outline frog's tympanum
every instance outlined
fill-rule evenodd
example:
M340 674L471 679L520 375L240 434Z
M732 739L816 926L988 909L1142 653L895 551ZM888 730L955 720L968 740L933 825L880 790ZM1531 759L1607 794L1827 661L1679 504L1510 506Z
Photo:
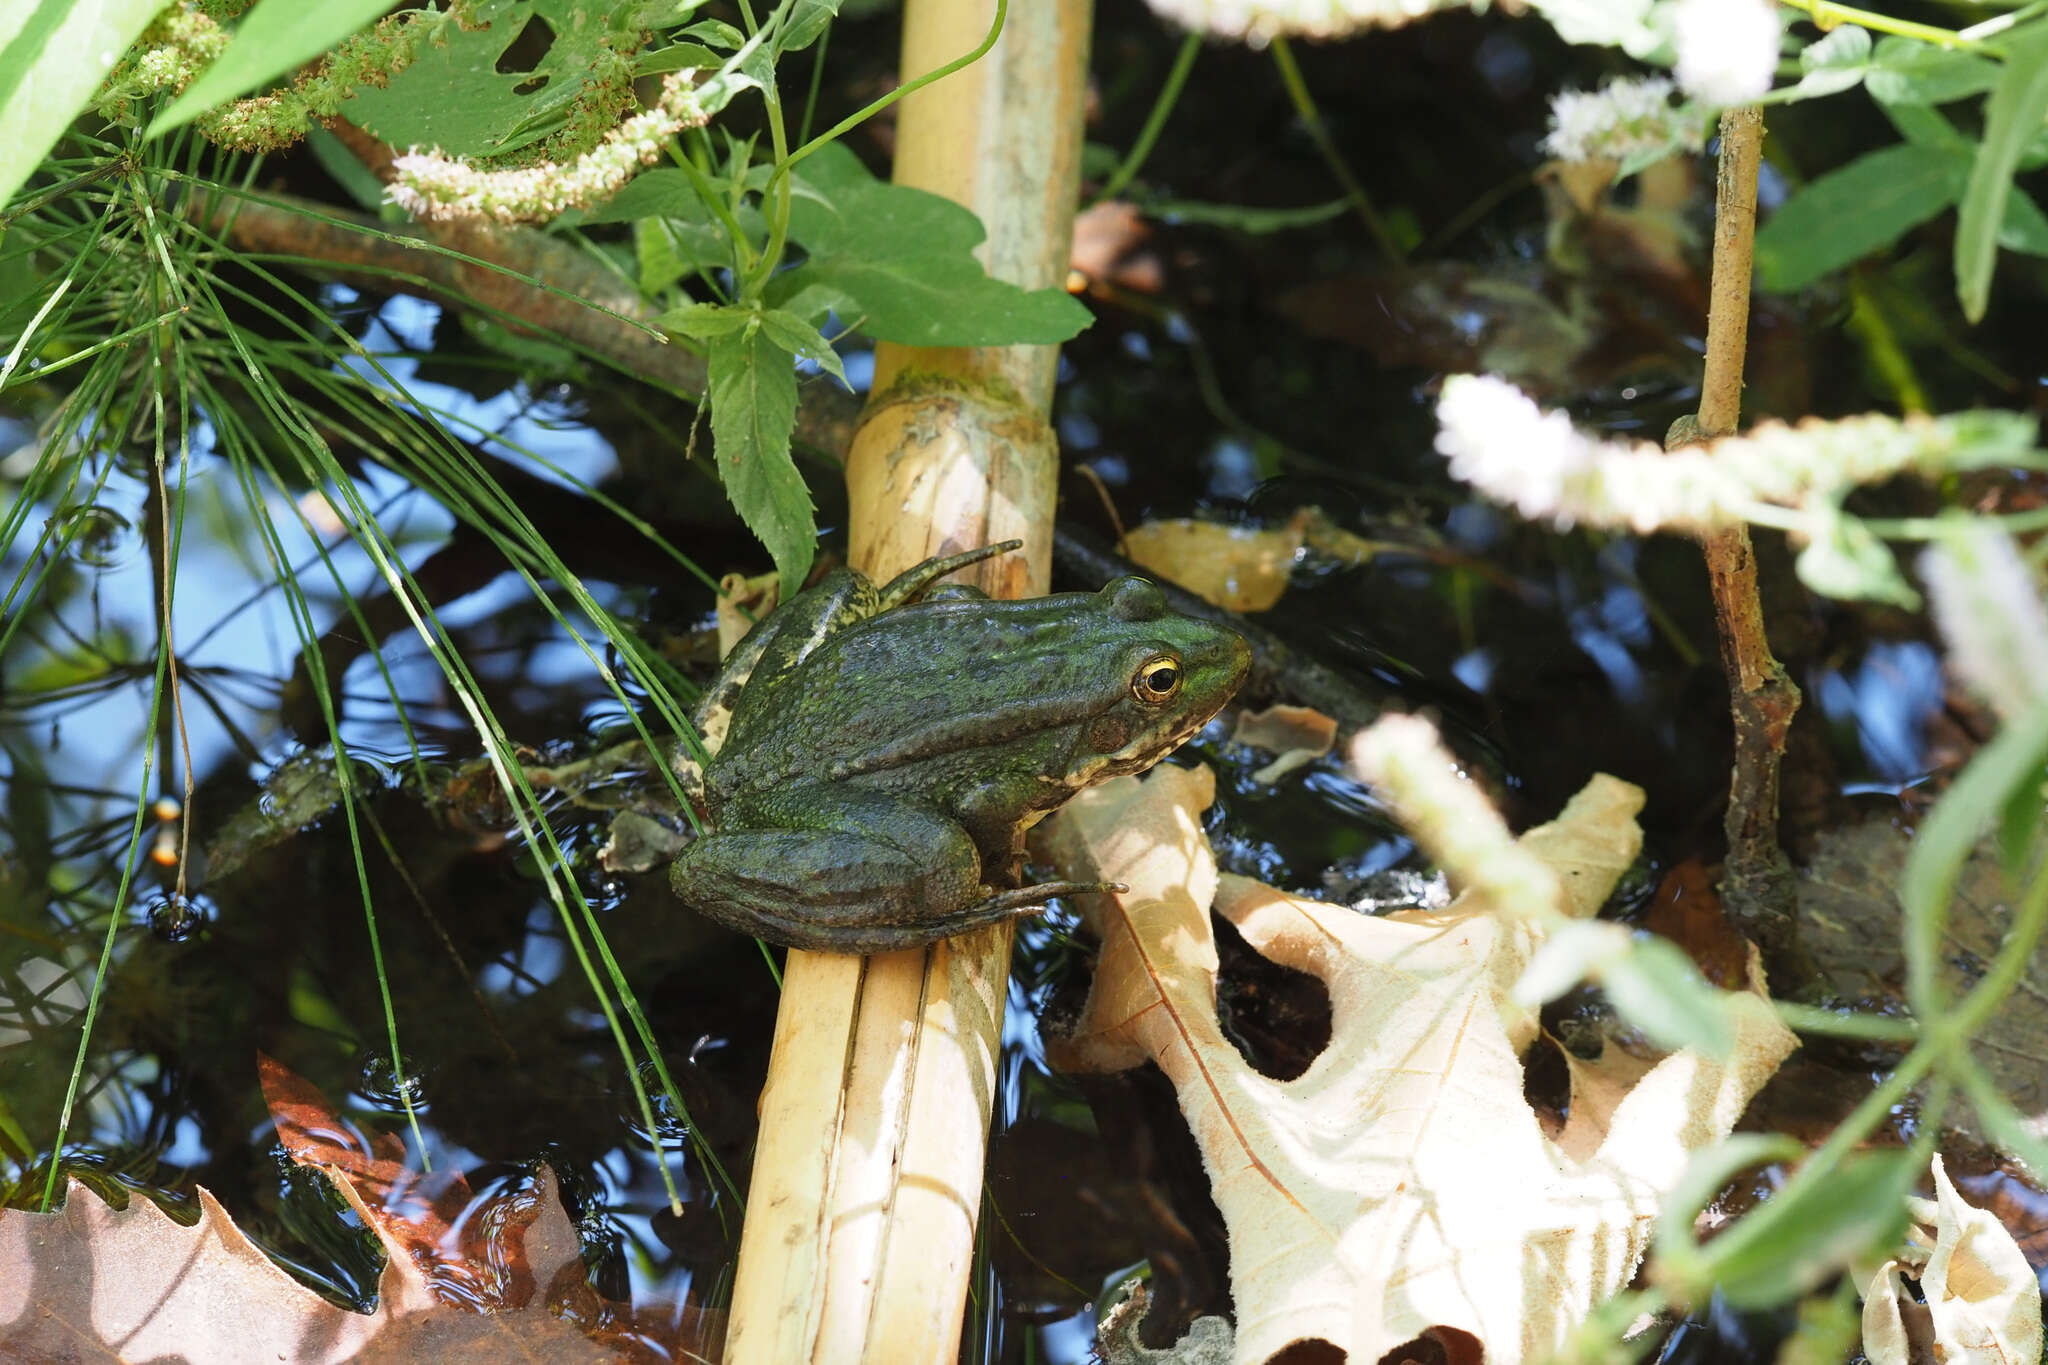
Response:
M1020 884L1025 830L1081 789L1113 776L1142 771L1192 735L1228 700L1248 672L1249 648L1227 629L1170 611L1155 585L1124 577L1095 592L998 602L957 584L924 592L943 573L1014 547L1013 542L919 565L880 589L853 570L838 570L767 617L734 652L698 709L699 733L722 738L702 777L711 826L672 866L672 886L685 903L731 927L778 943L825 951L870 952L915 946L1044 905L1049 897L1100 889L1099 883Z

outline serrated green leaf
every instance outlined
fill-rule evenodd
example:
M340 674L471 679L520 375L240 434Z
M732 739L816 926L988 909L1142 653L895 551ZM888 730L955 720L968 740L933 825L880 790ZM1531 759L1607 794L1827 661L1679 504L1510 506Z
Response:
M761 326L772 341L795 356L811 360L836 377L850 390L841 359L832 346L817 329L799 316L781 309L769 309L760 313Z
M0 207L4 207L87 103L117 59L155 15L165 0L42 0L29 6L18 1L0 8L0 29L6 32L0 48Z
M240 20L220 57L212 63L152 122L145 136L157 137L188 122L216 106L265 85L314 58L384 14L396 0L325 0L319 5L307 5L301 0L261 0Z
M1612 1006L1628 1021L1659 1046L1671 1051L1693 1049L1715 1059L1725 1058L1733 1047L1736 1028L1725 995L1707 982L1684 952L1669 940L1644 935L1633 942L1631 951L1602 965L1598 979Z
M2048 701L2031 708L2002 729L1990 743L1978 751L1920 824L1900 879L1899 893L1905 919L1903 940L1909 1004L1922 1020L1936 1018L1944 1003L1938 985L1952 895L1958 875L1986 828L2004 813L2017 790L2039 788L2044 762L2048 762Z
M1991 278L2013 176L2024 148L2048 118L2048 23L2036 22L2012 32L2004 43L2006 65L1987 102L1984 133L1960 204L1954 256L1958 297L1965 317L1972 323L1980 321L1987 310Z
M451 25L441 40L424 46L411 64L384 87L363 87L342 105L342 114L396 147L436 147L451 155L485 160L535 144L562 126L599 52L611 7L603 0L497 0L485 7L486 29L463 30ZM553 33L552 43L530 70L500 71L497 66L534 18L544 22Z
M656 319L657 324L667 331L703 340L724 336L741 330L758 321L759 315L756 310L741 306L731 306L702 302L694 302L665 312Z
M791 355L775 344L761 328L745 328L712 338L707 345L715 461L728 496L747 525L768 549L777 566L784 601L800 589L814 556L816 531L810 493L790 456L797 398L797 382Z
M792 177L790 236L810 252L810 261L769 281L765 301L780 308L805 295L814 309L821 300L875 338L912 345L944 347L1063 342L1093 320L1085 307L1056 288L1030 291L990 278L972 253L986 233L972 211L934 194L876 181L850 151L830 143L804 161Z
M1998 79L1999 65L1976 53L1945 48L1899 36L1888 36L1878 42L1865 78L1868 91L1882 103L1906 105L1938 105L1990 91Z
M1875 151L1809 183L1780 206L1756 233L1755 254L1761 287L1775 291L1797 290L1893 242L1905 232L1945 210L1959 194L1958 159L1952 151L1916 143L1903 143Z
M915 346L946 347L1060 343L1076 335L1093 320L1087 308L1057 289L1029 291L989 278L972 258L923 261L908 257L863 260L844 256L814 260L771 281L765 297L774 306L807 291L832 300L832 307L845 319L860 319L860 330L877 339Z

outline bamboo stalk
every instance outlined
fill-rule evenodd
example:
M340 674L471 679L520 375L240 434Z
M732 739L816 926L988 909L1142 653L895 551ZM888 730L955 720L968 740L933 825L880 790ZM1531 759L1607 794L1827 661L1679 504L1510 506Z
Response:
M1758 592L1754 554L1746 525L1739 525L1704 537L1703 544L1734 717L1735 753L1725 831L1728 846L1721 889L1725 907L1776 966L1798 960L1791 867L1777 839L1780 770L1791 720L1801 701L1800 691L1769 649ZM1736 433L1739 424L1752 272L1757 183L1763 128L1761 108L1751 105L1722 113L1708 335L1699 414L1690 431L1673 428L1668 448Z
M996 1073L1011 937L1007 924L909 952L861 958L792 952L788 960L730 1319L727 1359L734 1362L951 1362L958 1354ZM1058 351L1052 346L939 351L883 345L877 351L874 396L847 458L853 562L881 578L930 555L1017 536L1026 550L977 567L977 582L999 597L1046 591L1057 450L1048 417ZM1003 36L987 59L910 96L902 105L895 178L974 207L990 229L983 257L993 275L1032 288L1064 279L1077 187L1090 8L1088 0L1014 5ZM901 70L927 71L976 46L993 19L993 0L909 0Z

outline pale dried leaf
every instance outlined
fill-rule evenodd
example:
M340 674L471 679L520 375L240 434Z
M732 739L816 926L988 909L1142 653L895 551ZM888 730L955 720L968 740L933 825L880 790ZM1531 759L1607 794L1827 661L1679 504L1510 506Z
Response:
M1938 1154L1931 1162L1936 1193L1932 1251L1918 1274L1924 1305L1924 1322L1907 1321L1898 1283L1898 1262L1886 1262L1867 1293L1863 1317L1865 1348L1874 1365L1906 1365L1915 1336L1930 1335L1934 1359L1981 1365L2036 1365L2042 1356L2043 1336L2039 1282L2013 1236L1996 1217L1961 1200Z
M1332 751L1338 728L1336 720L1311 707L1278 704L1258 712L1241 712L1230 741L1277 754L1276 760L1253 773L1254 780L1268 784Z
M549 1312L547 1289L558 1279L582 1279L577 1239L555 1192L555 1181L545 1167L532 1193L539 1215L520 1233L517 1260L529 1269L518 1306L487 1313L437 1300L414 1256L380 1227L381 1219L336 1172L326 1171L356 1212L378 1232L389 1258L379 1281L377 1313L365 1315L338 1308L287 1276L245 1236L207 1190L199 1189L200 1221L183 1227L139 1194L117 1211L73 1180L62 1208L47 1215L0 1209L0 1357L9 1360L193 1360L215 1365L274 1365L278 1362L521 1360L592 1362L638 1358L590 1341Z
M1183 518L1148 522L1131 529L1123 539L1123 553L1135 563L1175 583L1216 606L1243 613L1261 612L1273 606L1284 592L1304 536L1300 520L1278 528L1264 529Z
M1073 1037L1047 1043L1055 1062L1075 1069L1121 1069L1150 1057L1174 1083L1229 1229L1238 1362L1264 1362L1295 1340L1323 1340L1366 1362L1436 1326L1473 1333L1495 1365L1537 1358L1556 1348L1591 1307L1626 1284L1646 1244L1660 1193L1675 1180L1685 1151L1721 1136L1794 1042L1759 998L1726 1066L1682 1053L1657 1060L1631 1090L1590 1105L1570 1134L1575 1156L1547 1137L1524 1096L1520 1048L1533 1038L1534 1021L1507 993L1542 934L1533 922L1472 913L1470 896L1443 912L1373 919L1217 873L1198 819L1214 788L1207 771L1160 767L1144 783L1122 778L1069 803L1047 840L1068 875L1121 880L1132 888L1089 907L1104 945L1089 1003ZM1299 1078L1280 1082L1252 1070L1223 1035L1215 1014L1216 955L1207 907L1214 904L1257 952L1327 983L1333 1041ZM1640 791L1598 778L1553 825L1525 834L1519 846L1547 862L1576 914L1597 907L1636 850Z

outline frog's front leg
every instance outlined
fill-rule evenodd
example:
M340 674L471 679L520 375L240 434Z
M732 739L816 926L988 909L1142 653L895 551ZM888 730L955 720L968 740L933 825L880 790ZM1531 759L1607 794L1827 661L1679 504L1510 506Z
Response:
M1045 905L1054 896L1100 889L1097 883L1051 883L995 893L982 883L979 853L961 825L929 810L879 793L831 784L812 784L751 799L721 813L724 827L697 840L671 867L671 886L684 903L728 927L788 946L834 952L875 952L914 947Z

